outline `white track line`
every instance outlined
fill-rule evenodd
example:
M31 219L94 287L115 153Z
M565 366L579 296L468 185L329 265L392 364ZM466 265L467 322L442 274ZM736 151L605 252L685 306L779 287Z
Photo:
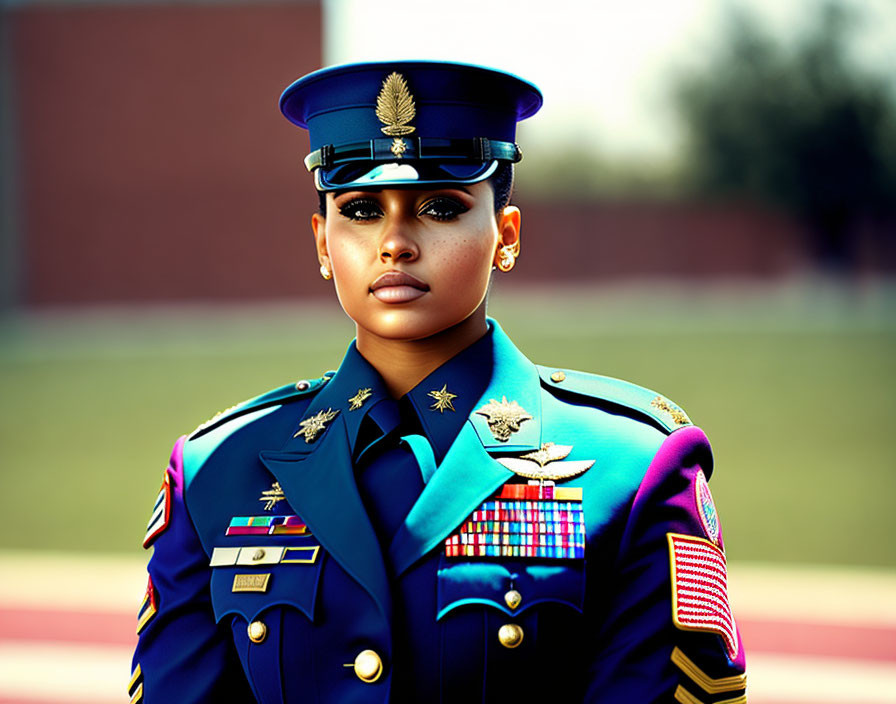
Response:
M729 566L729 595L736 618L793 621L826 624L858 626L896 627L896 571L835 567L745 564L736 562Z
M0 606L11 608L36 608L87 611L122 612L135 613L145 592L147 580L146 564L149 554L132 557L109 556L92 554L0 551Z
M873 663L832 658L814 658L776 655L752 654L747 652L748 693L750 701L801 702L812 702L816 704L894 704L896 700L896 666L884 663Z
M18 697L32 701L104 704L120 703L127 699L126 690L130 675L131 650L126 648L64 644L0 641L0 697L9 698Z

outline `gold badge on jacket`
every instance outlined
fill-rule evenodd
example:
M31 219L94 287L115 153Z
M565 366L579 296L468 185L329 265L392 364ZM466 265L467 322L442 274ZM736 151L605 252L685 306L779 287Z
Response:
M549 442L543 444L539 450L517 457L504 457L496 460L518 475L531 479L536 479L542 481L569 479L586 471L594 464L595 460L563 461L572 452L573 446L559 445Z
M301 421L299 430L295 433L293 437L303 436L306 443L312 443L317 437L334 418L338 415L339 411L329 408L325 411L321 411L313 416Z
M533 417L515 401L508 402L505 395L500 402L491 398L488 403L476 410L475 413L486 417L489 428L496 440L506 443L510 438L512 433L519 431L521 423Z

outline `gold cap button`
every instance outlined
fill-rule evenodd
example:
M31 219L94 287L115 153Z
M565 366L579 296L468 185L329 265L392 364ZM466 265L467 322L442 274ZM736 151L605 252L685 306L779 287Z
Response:
M367 649L359 653L355 659L353 667L354 671L358 678L367 683L372 683L379 679L383 669L381 657L375 651Z
M550 375L551 380L558 383L564 381L567 375L562 371L556 371Z
M505 601L508 607L512 610L516 609L520 604L522 599L522 595L515 589L510 589L504 596Z
M522 641L524 636L523 630L518 624L505 624L499 629L498 636L499 640L504 647L513 648L519 646Z
M263 642L267 634L267 627L261 620L257 620L250 623L247 630L250 641L257 644Z
M265 553L264 549L256 549L252 555L252 560L255 561L261 560L265 555Z

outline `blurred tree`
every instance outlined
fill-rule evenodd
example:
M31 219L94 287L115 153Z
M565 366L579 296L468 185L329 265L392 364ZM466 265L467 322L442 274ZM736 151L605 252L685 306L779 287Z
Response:
M877 220L880 233L892 228L896 211L896 103L885 78L857 67L850 57L847 45L858 16L835 3L827 3L805 35L784 47L742 9L731 10L720 46L704 68L680 76L675 83L675 102L684 123L689 145L689 182L698 195L719 198L749 198L782 207L796 214L809 226L819 263L834 269L848 269L853 262L849 236L863 221Z

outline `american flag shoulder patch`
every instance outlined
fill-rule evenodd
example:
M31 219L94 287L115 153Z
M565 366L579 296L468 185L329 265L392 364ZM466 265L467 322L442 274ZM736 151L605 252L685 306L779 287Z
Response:
M154 505L143 542L143 548L149 548L157 537L167 528L170 518L171 490L171 483L170 474L166 470L161 488Z
M733 659L737 656L738 646L736 627L730 607L727 590L727 565L724 552L710 541L692 536L668 532L672 589L672 606L674 623L678 629L714 633L722 637L729 658Z

